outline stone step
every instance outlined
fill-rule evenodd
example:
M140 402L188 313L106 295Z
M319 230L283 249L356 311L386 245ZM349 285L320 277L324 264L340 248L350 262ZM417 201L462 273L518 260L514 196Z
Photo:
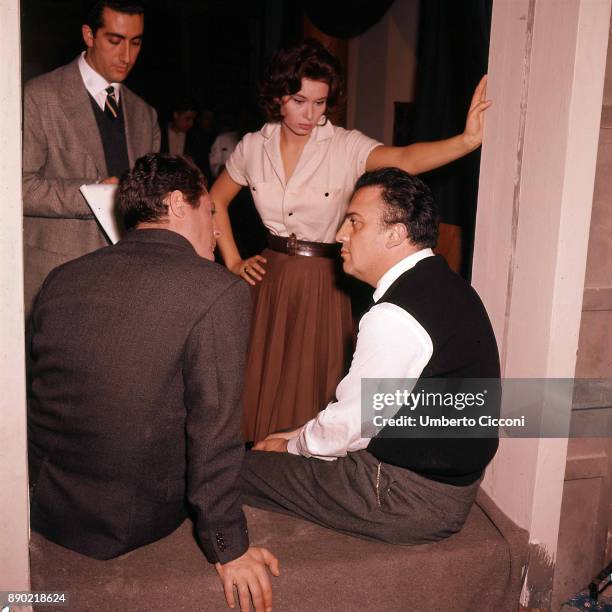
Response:
M245 507L252 544L268 547L281 560L281 576L273 580L275 610L300 612L413 611L517 611L521 572L526 557L527 534L506 518L481 490L463 531L439 542L409 548L367 541L334 532L296 518ZM82 611L120 610L139 611L222 611L228 609L214 567L208 564L194 540L192 524L187 520L179 529L164 539L109 561L97 561L56 545L33 532L31 543L31 561L33 590L67 590L70 598L69 610Z

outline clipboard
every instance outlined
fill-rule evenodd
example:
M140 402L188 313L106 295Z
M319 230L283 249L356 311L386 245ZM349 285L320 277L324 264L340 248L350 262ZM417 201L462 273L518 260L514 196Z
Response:
M115 207L115 196L118 185L108 184L84 184L79 189L104 232L112 244L116 244L120 239L124 232L122 225Z

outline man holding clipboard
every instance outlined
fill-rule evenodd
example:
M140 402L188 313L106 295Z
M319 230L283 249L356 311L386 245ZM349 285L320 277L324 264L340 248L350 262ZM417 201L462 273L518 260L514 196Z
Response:
M159 150L160 136L155 110L121 83L133 68L141 48L144 25L144 4L136 0L96 0L91 6L81 30L87 49L70 63L27 82L24 93L23 180L25 282L25 311L29 314L35 296L48 272L58 265L109 244L79 190L83 184L112 183L141 155Z

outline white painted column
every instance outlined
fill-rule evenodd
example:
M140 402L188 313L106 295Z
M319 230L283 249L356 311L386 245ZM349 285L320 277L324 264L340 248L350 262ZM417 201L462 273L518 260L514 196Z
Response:
M0 492L0 590L29 589L27 457L24 349L24 320L22 237L21 171L21 96L19 0L1 0L0 5L0 108L0 206L3 214L0 229Z
M494 101L488 113L482 160L472 281L489 311L500 347L503 375L507 378L570 378L574 377L587 250L610 15L610 0L494 0L490 52L488 96ZM567 448L566 439L503 440L483 486L501 508L530 534L530 560L521 603L532 607L548 607L552 587ZM563 408L569 418L571 401Z

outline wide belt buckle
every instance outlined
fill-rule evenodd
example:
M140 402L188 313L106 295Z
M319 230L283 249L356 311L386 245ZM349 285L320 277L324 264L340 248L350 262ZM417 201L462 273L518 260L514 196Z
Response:
M295 233L290 234L290 235L287 240L287 253L292 256L296 255L296 253L298 246L298 242L297 237Z

